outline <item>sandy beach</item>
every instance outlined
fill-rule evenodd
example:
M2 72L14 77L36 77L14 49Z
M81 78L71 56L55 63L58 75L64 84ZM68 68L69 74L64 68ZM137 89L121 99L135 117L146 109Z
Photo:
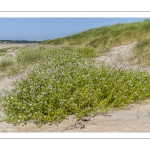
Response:
M15 44L11 43L5 43L7 44L3 43L0 43L0 49L4 48L13 47L21 47L27 45L33 45L31 44L23 44L13 43Z

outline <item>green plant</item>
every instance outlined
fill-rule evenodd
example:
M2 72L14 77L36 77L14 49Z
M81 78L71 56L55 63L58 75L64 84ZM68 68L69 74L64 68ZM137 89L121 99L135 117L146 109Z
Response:
M1 50L0 48L0 52L6 52L9 51L7 50L11 48L3 48Z
M150 97L150 83L149 85L150 76L148 73L144 72L128 70L113 68L103 65L99 68L97 68L94 62L89 59L96 55L96 50L89 48L78 48L68 47L64 48L58 49L53 49L49 51L49 56L45 60L41 62L32 69L28 74L23 77L20 81L14 82L14 86L13 90L9 94L8 91L2 99L3 110L7 116L6 121L14 124L18 124L22 122L26 122L30 120L36 121L40 125L49 122L59 122L69 115L73 114L78 118L92 114L95 114L99 112L107 112L111 108L119 108L131 103L134 101L139 101Z
M3 56L7 53L2 52L0 52L0 56Z
M6 54L9 48L2 48L4 49L0 49L0 56L2 56Z
M150 39L148 38L149 39L145 39L138 41L138 42L135 48L133 49L134 57L138 59L138 63L145 66L150 65Z
M0 71L5 71L8 67L13 65L13 61L14 60L10 59L3 58L0 62Z

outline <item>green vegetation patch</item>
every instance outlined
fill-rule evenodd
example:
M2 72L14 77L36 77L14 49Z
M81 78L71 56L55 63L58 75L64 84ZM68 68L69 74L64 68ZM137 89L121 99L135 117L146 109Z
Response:
M8 68L9 67L13 65L13 60L12 59L8 59L4 58L5 59L0 60L0 72L6 71Z
M33 63L36 63L46 56L43 49L45 48L41 47L37 47L37 49L34 48L30 46L27 46L19 50L18 55L17 53L16 59L18 64L26 66Z
M7 53L2 52L0 52L0 56L3 56Z
M143 39L145 40L140 40L137 44L135 48L133 49L134 55L134 57L138 59L139 64L144 65L145 66L150 65L150 39Z
M11 48L2 48L4 49L0 49L0 52L5 52L5 54L8 50L9 49Z
M4 49L0 49L0 56L2 56L6 54L9 48L2 48Z
M131 103L134 101L144 100L150 97L150 76L148 73L144 72L135 71L112 68L102 65L100 68L96 67L95 63L90 60L90 58L96 56L96 51L90 48L69 48L55 49L49 51L49 56L45 60L41 62L29 73L17 82L14 82L14 86L13 90L9 93L7 92L5 96L1 97L3 109L7 116L6 121L14 124L18 124L22 122L26 122L30 120L36 121L40 125L44 123L51 122L59 122L66 118L69 115L74 115L78 118L92 114L95 114L99 112L107 112L111 108L119 108Z

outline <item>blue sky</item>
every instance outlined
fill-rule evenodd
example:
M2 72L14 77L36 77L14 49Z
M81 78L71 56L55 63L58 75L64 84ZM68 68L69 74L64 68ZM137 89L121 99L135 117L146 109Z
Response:
M35 40L40 41L50 39L54 39L67 36L90 29L107 25L111 25L119 23L125 23L141 21L145 20L147 18L0 18L0 40Z

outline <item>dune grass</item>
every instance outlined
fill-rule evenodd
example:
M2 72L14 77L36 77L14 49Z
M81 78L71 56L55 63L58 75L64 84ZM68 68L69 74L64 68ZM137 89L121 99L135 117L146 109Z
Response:
M0 72L4 72L3 71L7 70L7 68L13 65L13 61L14 60L5 58L1 60L0 63Z
M108 48L124 44L128 44L136 41L140 39L146 38L150 36L150 20L146 20L142 22L131 23L119 24L111 26L106 26L99 28L92 29L87 31L83 32L70 36L53 40L47 40L40 43L46 44L57 45L61 44L72 45L81 46L79 45L91 46L95 48L103 49L104 48Z
M150 38L146 39L145 39L138 41L138 42L136 46L133 50L134 55L135 56L133 57L138 59L138 63L143 66L150 66Z
M7 53L4 52L0 52L0 56L3 56Z
M0 48L0 52L6 52L9 51L7 50L11 48L3 48L1 50Z
M15 76L20 74L21 73L25 72L29 67L34 65L46 58L49 52L50 48L46 46L42 46L35 45L33 46L26 46L19 48L21 47L14 47L1 49L1 52L4 53L3 56L0 61L0 70L1 74L0 78L2 78L2 76ZM18 50L18 51L15 57L13 57L10 55L6 55L9 49L14 50Z
M0 56L4 56L7 52L9 49L10 48L3 48L1 49L0 50Z

